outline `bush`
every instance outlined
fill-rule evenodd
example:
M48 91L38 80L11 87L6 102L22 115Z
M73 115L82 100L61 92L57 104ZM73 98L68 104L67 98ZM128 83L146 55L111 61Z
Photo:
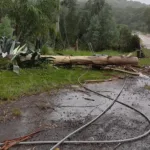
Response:
M41 54L44 55L50 55L54 54L53 50L49 47L45 45L44 45L41 50Z
M2 23L0 23L0 38L1 36L12 37L13 33L13 28L11 26L11 21L6 15L3 19L2 17L2 21L1 19Z
M133 35L131 41L131 48L134 50L141 49L140 42L140 37L139 39L138 35Z
M0 58L0 69L6 69L10 68L11 64L11 61L7 58Z
M124 25L120 25L118 26L119 32L119 38L118 45L119 45L118 49L122 51L127 52L135 51L136 49L140 49L140 38L136 35L132 35L132 33L130 29L129 30L128 26Z

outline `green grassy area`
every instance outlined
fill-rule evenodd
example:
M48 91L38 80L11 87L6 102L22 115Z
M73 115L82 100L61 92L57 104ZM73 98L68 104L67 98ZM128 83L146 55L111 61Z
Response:
M143 58L145 59L140 59L139 61L139 65L142 66L150 66L150 58Z
M64 55L68 55L79 56L91 56L94 54L90 51L82 51L84 50L80 51L69 50L66 50L62 51L56 51L56 53L60 53ZM113 56L116 55L120 55L124 53L120 53L117 51L110 50L106 50L101 52L96 52L96 54L109 55Z
M149 66L150 64L150 50L148 49L143 49L143 51L146 57L144 58L140 58L139 61L139 65L142 66ZM137 52L133 52L133 56L137 56Z
M139 64L141 66L149 66L150 64L150 50L146 49L143 49L144 55L145 53L146 58L144 58L140 59Z
M45 68L46 69L40 68L22 69L19 75L17 75L11 71L0 71L0 100L1 102L7 100L14 100L25 95L30 95L39 93L52 90L53 89L60 88L66 85L74 84L78 84L78 77L85 73L87 69L80 68L64 69L62 68L56 69L50 66L49 66ZM110 71L90 70L87 74L82 77L82 81L87 80L103 80L111 78L113 74L114 75L119 74L118 72ZM78 52L72 51L67 50L65 51L60 51L65 55L91 55L91 52L83 51L76 51ZM148 50L144 50L145 53L148 58L140 59L140 65L150 65L150 58L149 60L150 55L150 51ZM123 55L116 51L107 51L109 50L98 53L98 54L115 55Z
M10 71L1 71L0 74L0 99L3 100L11 100L25 95L29 95L42 92L49 91L52 89L63 87L64 85L77 84L78 84L78 77L85 73L86 69L81 68L71 69L67 69L59 68L61 69L56 69L52 67L48 67L47 69L33 69L35 68L21 70L20 75L16 75L16 74ZM102 79L102 80L110 78L113 75L117 73L115 72L101 71L97 71L91 70L83 77L82 76L82 81L86 80L87 79L94 79L94 80L98 79L98 80Z

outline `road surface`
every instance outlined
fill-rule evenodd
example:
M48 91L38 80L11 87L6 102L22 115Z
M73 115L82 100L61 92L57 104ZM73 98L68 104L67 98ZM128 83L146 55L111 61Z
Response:
M150 34L146 34L138 33L138 34L142 41L142 43L144 46L145 47L149 49L150 49Z

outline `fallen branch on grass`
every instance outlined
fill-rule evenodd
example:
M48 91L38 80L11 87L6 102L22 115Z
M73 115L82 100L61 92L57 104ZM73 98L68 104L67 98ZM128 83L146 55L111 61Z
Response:
M135 76L139 76L140 74L140 73L128 71L116 68L105 68L105 70L112 70L124 73L130 74Z
M124 78L117 76L119 77L115 77L105 80L86 80L85 83L92 83L105 82L113 81L118 79L122 79Z

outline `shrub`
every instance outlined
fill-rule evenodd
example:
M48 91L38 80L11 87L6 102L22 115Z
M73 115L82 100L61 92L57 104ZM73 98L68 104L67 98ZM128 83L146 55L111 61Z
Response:
M0 23L0 36L12 37L13 33L13 28L11 26L11 21L6 15L5 17L1 19L2 23Z

